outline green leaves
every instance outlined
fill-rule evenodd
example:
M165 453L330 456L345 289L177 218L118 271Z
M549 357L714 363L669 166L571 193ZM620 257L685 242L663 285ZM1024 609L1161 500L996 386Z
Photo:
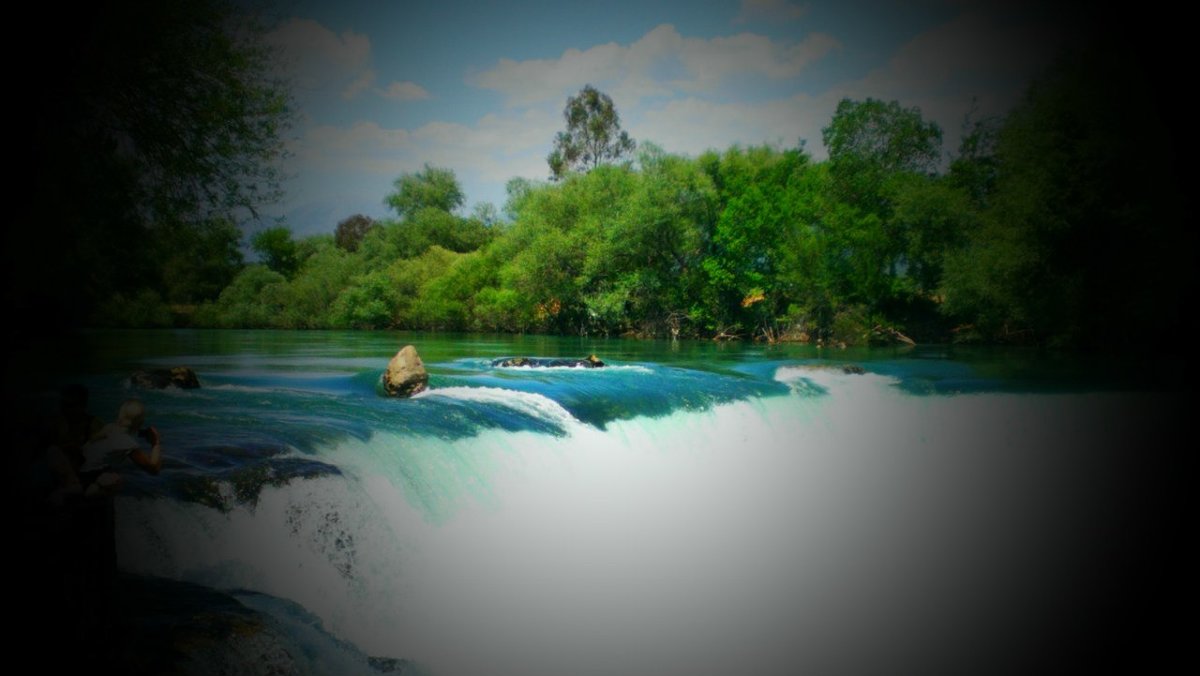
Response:
M430 208L452 213L463 205L465 198L454 172L448 169L433 167L426 163L423 170L413 173L402 174L394 183L395 191L387 196L384 201L391 208L402 218L410 218L423 209Z
M934 170L940 157L942 131L936 123L924 121L918 108L902 108L896 100L888 103L869 98L864 101L841 100L830 124L822 130L822 137L829 154L833 187L839 198L885 217L888 204L883 191L886 183L891 177L904 172L929 173Z
M633 150L607 97L589 86L569 101L551 162L557 181L510 180L504 222L486 207L469 219L456 214L464 199L452 172L432 167L399 177L388 201L400 218L370 227L363 218L339 224L339 246L328 236L293 243L285 232L261 232L254 245L269 265L292 279L257 265L246 269L204 316L252 325L504 331L779 340L786 336L832 344L888 340L901 331L921 342L950 340L952 335L1079 345L1116 331L1135 336L1179 324L1189 248L1179 243L1183 208L1162 123L1135 102L1114 101L1108 83L1094 73L1122 74L1120 63L1101 69L1086 61L1056 69L1004 120L968 125L961 148L945 175L938 175L941 131L915 109L876 100L843 101L823 134L830 160L816 163L800 148L736 147L690 159L644 143L635 162L605 164ZM162 299L149 295L115 303L113 316L161 318Z
M569 171L576 170L588 171L602 164L632 153L637 145L628 134L620 129L619 117L609 96L587 85L575 96L569 98L563 113L568 129L557 134L554 141L554 149L547 159L553 180L562 179Z
M287 84L274 76L273 54L262 39L265 27L231 0L199 0L184 3L120 0L72 11L69 17L44 17L59 23L57 77L34 71L34 88L26 91L35 123L24 128L37 155L31 172L36 181L28 200L36 208L21 216L4 244L12 254L10 294L13 301L77 323L93 320L97 309L116 294L129 299L148 288L166 290L169 301L190 303L212 298L231 278L239 263L237 249L215 223L238 224L253 219L280 196L284 141L293 118ZM197 256L185 255L194 244Z
M268 268L287 277L292 277L299 264L296 243L292 240L291 231L285 226L277 226L257 232L251 239L251 248L257 253Z

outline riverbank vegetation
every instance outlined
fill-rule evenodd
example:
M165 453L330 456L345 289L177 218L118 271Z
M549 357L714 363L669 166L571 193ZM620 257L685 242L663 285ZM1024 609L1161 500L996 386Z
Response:
M256 80L236 116L271 121L245 130L246 152L189 169L203 180L155 183L151 178L176 171L174 165L154 166L148 179L128 169L146 164L113 151L96 155L103 167L80 166L71 179L105 182L91 193L111 196L115 180L137 198L84 213L48 214L51 221L83 224L83 216L104 209L113 227L95 230L114 240L71 234L61 274L73 281L36 288L61 290L75 319L98 325L484 331L845 343L966 341L1087 346L1131 343L1181 330L1185 270L1180 172L1166 113L1130 61L1085 49L1061 58L1029 88L1020 103L1003 119L966 119L960 147L942 148L943 131L915 108L877 99L843 100L822 133L828 158L817 162L804 146L736 146L691 157L665 152L649 139L629 140L601 92L583 90L595 106L575 105L577 116L600 110L608 126L582 141L568 104L568 127L549 159L553 181L511 180L502 210L487 204L465 213L464 195L451 169L432 166L397 178L393 192L381 196L394 215L378 221L353 213L321 235L298 239L284 226L259 230L250 241L259 261L245 264L227 211L198 208L202 196L187 187L224 180L210 165L249 175L277 150L270 142L286 122L286 99L273 83ZM82 141L105 144L104 130L80 129ZM242 191L230 206L248 206L261 195ZM277 188L271 172L260 183ZM245 61L258 53L234 50Z

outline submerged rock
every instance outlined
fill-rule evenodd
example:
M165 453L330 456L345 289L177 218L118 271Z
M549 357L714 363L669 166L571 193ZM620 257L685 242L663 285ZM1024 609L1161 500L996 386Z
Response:
M605 363L592 354L583 359L563 358L544 358L516 357L494 360L491 365L499 367L527 367L532 368L543 367L568 367L597 368L604 367Z
M135 371L130 378L131 384L138 387L157 389L162 389L173 386L182 389L195 389L200 387L199 379L192 368L184 366L179 367Z
M389 396L398 397L409 397L426 389L428 382L428 374L414 346L406 345L391 359L381 379L385 390Z
M124 636L136 636L137 640L120 640L106 667L118 672L143 674L168 673L185 676L207 674L285 675L304 673L293 654L301 654L295 642L262 614L248 608L227 594L194 584L158 578L122 575L117 586L122 599L122 623L127 625Z
M183 581L121 573L115 587L120 603L114 617L118 630L101 656L82 651L78 656L85 669L101 662L107 671L126 674L172 674L178 676L208 676L214 674L234 674L250 676L302 676L308 674L417 674L421 672L409 659L369 655L326 632L320 620L294 602L249 591L223 591Z

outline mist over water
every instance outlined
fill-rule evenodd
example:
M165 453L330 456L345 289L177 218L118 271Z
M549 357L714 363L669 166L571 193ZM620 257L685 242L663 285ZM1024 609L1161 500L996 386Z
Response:
M1163 515L1153 481L1160 477L1162 425L1172 400L1153 393L1004 391L960 362L816 360L802 352L627 359L610 344L612 370L493 369L485 346L434 344L424 357L433 375L429 392L408 401L379 398L373 384L387 358L341 357L302 365L288 355L213 357L196 393L145 393L178 464L118 502L120 562L130 571L264 593L298 604L332 635L371 655L405 657L430 674L615 674L972 673L1045 668L1048 656L1078 664L1106 650L1094 642L1137 630L1126 611L1150 607L1164 582L1141 576L1160 541L1150 518ZM228 471L207 460L221 437L244 453ZM216 496L199 500L179 482L209 476ZM955 379L966 393L916 394ZM869 372L855 376L828 365L859 363ZM1139 598L1129 592L1130 582L1145 582Z

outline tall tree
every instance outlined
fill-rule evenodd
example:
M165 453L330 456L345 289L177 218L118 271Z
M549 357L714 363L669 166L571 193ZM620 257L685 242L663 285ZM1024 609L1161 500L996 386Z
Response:
M917 189L932 173L940 157L942 133L938 124L924 120L918 107L903 108L897 101L886 102L869 98L863 101L842 99L829 125L822 129L822 136L829 153L829 190L833 200L823 220L834 247L845 264L846 297L856 303L864 303L871 311L884 310L893 302L907 302L913 289L909 252L919 249L909 245L915 229L927 226L924 220L897 218L895 211L903 192Z
M635 141L625 132L620 129L619 118L611 98L590 85L586 85L576 96L569 97L563 113L568 129L557 134L554 143L554 149L547 158L553 179L560 179L570 170L590 170L603 163L632 153L636 146Z
M829 125L822 129L822 139L828 151L835 188L841 198L876 213L882 208L882 190L888 178L903 172L930 172L940 158L942 131L935 122L926 122L917 108L902 108L897 101L885 102L869 98L864 101L841 100Z

